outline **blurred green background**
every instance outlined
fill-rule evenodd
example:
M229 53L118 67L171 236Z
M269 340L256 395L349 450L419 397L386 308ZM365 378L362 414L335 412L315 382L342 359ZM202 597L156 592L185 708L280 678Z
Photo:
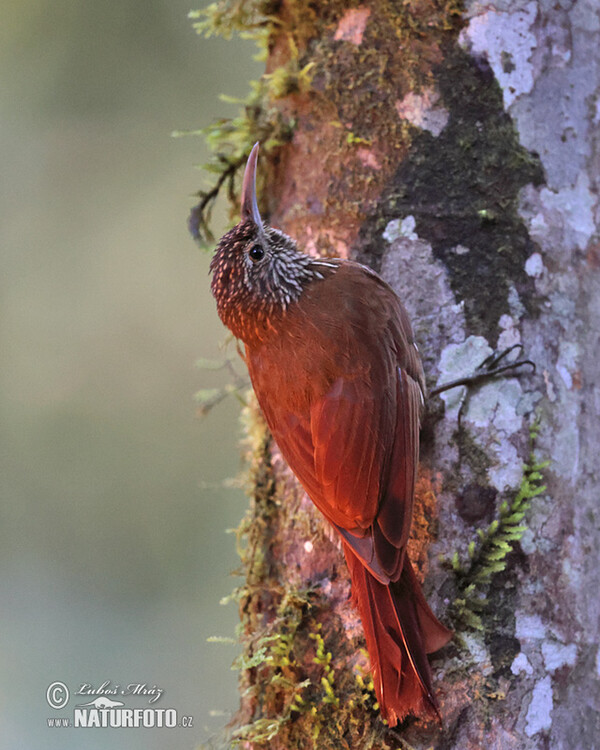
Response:
M224 530L238 524L246 502L241 492L221 488L220 481L239 472L237 406L231 400L200 421L195 412L194 391L217 384L219 375L194 368L197 357L219 358L218 344L225 337L209 293L208 256L197 249L186 232L187 213L205 176L192 168L207 158L201 138L171 139L171 130L203 127L216 117L235 115L235 108L217 100L220 92L242 97L260 71L251 42L198 39L187 17L191 0L4 0L0 33L0 147L2 154L0 249L2 256L0 332L2 353L0 425L1 442L0 599L0 745L7 748L191 749L227 719L210 715L211 710L233 711L237 704L236 673L229 670L236 648L205 643L211 634L232 635L237 621L235 606L219 607L219 600L236 585L229 573L237 564L233 538ZM75 691L81 683L146 683L166 690L158 705L195 717L192 730L49 729L46 718L72 714L73 697L65 711L53 711L46 703L46 687L58 679ZM128 707L147 706L131 698Z

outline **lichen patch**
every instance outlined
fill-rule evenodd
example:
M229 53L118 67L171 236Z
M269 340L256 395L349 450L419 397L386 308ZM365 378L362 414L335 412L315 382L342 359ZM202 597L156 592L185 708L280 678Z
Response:
M460 34L459 42L473 54L486 57L502 89L504 105L507 109L520 95L531 92L534 84L534 69L531 58L537 44L536 37L532 29L537 16L537 2L530 2L512 12L502 12L492 8L472 18L469 24Z
M421 93L409 92L401 101L397 101L395 106L399 116L419 128L431 132L435 137L439 136L448 123L449 117L449 111L439 104L440 97L439 92L432 88L426 88Z
M552 686L550 676L546 676L537 682L533 690L530 704L527 712L525 733L531 738L540 731L551 729L552 721L551 717L553 706Z
M363 6L359 6L361 7L349 9L342 17L337 27L334 37L335 40L340 40L352 42L353 44L360 45L362 41L367 22L371 12L370 8Z

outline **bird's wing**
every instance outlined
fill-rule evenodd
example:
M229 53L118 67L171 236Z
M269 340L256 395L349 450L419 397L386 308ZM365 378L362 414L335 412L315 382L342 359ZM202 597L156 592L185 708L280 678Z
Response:
M389 428L385 423L386 414L368 392L363 393L360 384L339 377L324 396L313 402L307 414L299 414L279 409L273 399L259 400L269 427L285 459L315 504L331 523L363 537L367 534L377 514L383 465L385 458L379 444L382 432ZM387 412L393 411L393 402Z
M285 458L315 504L338 529L366 566L381 580L395 580L400 574L404 549L410 529L416 468L418 460L418 432L422 396L418 377L420 370L417 353L411 354L412 340L408 321L393 292L382 282L373 283L373 298L353 306L341 298L343 329L333 338L329 329L327 341L313 344L324 359L324 364L333 374L326 388L312 396L306 408L293 409L283 405L283 401L273 386L274 372L269 375L269 387L261 388L260 365L250 368L258 398L272 432ZM310 317L313 325L323 300L315 299L315 311ZM417 369L417 378L409 375L410 368ZM314 336L318 338L320 327L315 323ZM352 274L363 273L352 268ZM326 294L335 294L330 287ZM344 348L351 353L343 356Z

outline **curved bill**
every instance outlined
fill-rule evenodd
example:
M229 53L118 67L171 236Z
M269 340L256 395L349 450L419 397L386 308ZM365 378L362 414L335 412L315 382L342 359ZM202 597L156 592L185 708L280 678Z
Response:
M252 149L245 170L243 181L241 197L241 217L242 221L250 219L261 229L263 225L258 208L256 194L256 171L259 147L259 142L257 142Z

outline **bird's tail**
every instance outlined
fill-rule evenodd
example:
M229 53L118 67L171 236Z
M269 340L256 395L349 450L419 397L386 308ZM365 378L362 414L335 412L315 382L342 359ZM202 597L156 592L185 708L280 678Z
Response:
M398 581L386 585L377 580L365 567L348 546L344 544L345 553L351 575L353 598L358 608L365 634L367 648L370 657L375 689L382 716L393 726L410 714L420 716L437 715L437 705L433 692L427 654L438 650L450 640L452 633L439 622L427 604L410 562L405 554L402 573Z

